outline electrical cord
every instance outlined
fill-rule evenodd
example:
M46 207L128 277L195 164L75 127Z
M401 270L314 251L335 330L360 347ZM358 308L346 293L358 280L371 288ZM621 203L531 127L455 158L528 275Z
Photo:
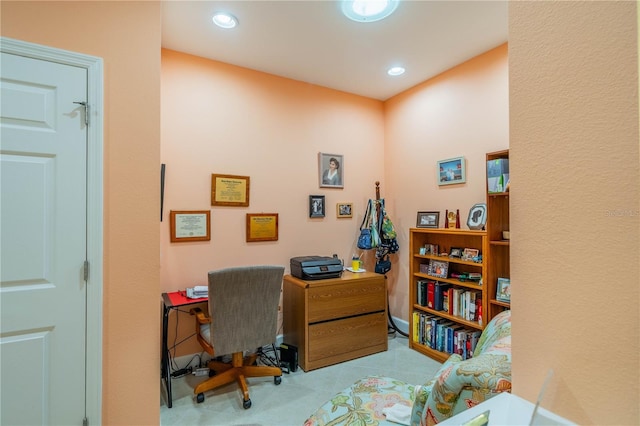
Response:
M393 334L397 332L398 333L403 336L408 338L409 336L408 334L399 329L393 320L391 313L389 308L387 309L388 319L388 330L389 330L388 334ZM387 289L387 306L389 306L389 297L388 286ZM384 276L386 281L387 279L386 273Z

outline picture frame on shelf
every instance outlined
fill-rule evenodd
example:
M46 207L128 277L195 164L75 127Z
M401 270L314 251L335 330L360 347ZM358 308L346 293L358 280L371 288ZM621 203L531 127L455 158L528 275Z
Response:
M479 254L479 249L465 248L462 253L462 255L461 259L463 260L472 261L474 257L478 256Z
M318 155L318 164L319 186L322 188L344 188L344 156L337 154L320 153Z
M497 278L496 296L496 300L507 303L510 303L510 278Z
M337 203L336 206L336 210L337 218L349 218L353 217L353 204L351 203Z
M321 218L325 217L325 195L309 195L309 218Z
M470 208L467 222L467 226L472 230L481 230L485 227L487 219L487 208L486 203L478 203Z
M440 211L423 211L421 212L417 212L417 217L416 228L439 228L439 219Z
M454 258L460 258L462 257L463 249L461 248L456 247L452 247L450 250L449 257Z
M437 177L439 186L466 183L466 169L464 156L437 161Z
M429 265L428 270L428 274L434 277L441 278L447 278L448 274L449 262L431 259Z

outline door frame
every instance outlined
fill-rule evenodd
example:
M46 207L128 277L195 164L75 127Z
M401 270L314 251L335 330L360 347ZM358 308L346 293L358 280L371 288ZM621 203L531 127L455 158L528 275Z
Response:
M102 392L103 290L103 120L103 58L87 55L4 37L0 37L0 51L26 57L83 68L87 70L87 96L89 123L87 130L87 248L86 259L89 263L89 274L87 282L86 329L86 349L85 372L86 387L85 394L85 416L94 424L102 424Z

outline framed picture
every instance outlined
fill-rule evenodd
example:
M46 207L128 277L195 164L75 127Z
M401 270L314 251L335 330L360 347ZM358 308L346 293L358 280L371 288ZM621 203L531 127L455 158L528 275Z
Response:
M462 260L466 260L470 261L479 254L479 249L465 248L462 253Z
M437 161L437 173L438 185L445 185L458 184L466 182L466 173L464 156L455 158Z
M172 211L170 213L170 242L210 241L210 231L211 223L209 210L195 211Z
M344 184L343 180L344 176L344 160L343 155L322 153L319 153L318 158L319 187L338 188L343 188Z
M336 208L337 219L338 218L351 218L353 215L353 207L352 203L337 203Z
M510 303L510 278L498 278L496 296L496 300L504 302Z
M211 195L211 206L230 206L249 207L250 182L250 178L246 176L216 174L212 174Z
M421 228L439 228L439 212L417 212L417 220L416 227Z
M435 260L431 259L429 265L428 274L434 277L443 278L447 278L448 272L449 262Z
M452 247L449 254L449 257L456 258L461 258L462 256L463 250L462 248L458 248Z
M481 230L485 227L487 218L487 211L485 203L478 203L471 207L469 213L467 222L467 226L472 230Z
M271 241L278 241L278 213L261 213L259 214L246 214L246 242Z
M325 195L309 195L309 217L314 218L320 218L325 217Z

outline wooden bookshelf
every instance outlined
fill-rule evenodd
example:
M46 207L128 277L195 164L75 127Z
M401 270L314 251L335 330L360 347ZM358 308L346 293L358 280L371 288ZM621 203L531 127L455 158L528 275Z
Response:
M418 300L418 282L424 280L430 280L448 284L450 287L464 291L471 290L479 292L481 296L481 310L484 314L488 308L486 292L483 283L487 273L487 264L488 240L486 231L438 228L411 228L409 236L410 261L409 286L409 347L443 363L452 353L441 351L420 343L420 339L416 332L418 325L414 314L425 314L445 320L471 331L482 331L487 321L482 318L472 321L442 310L437 310L420 304ZM476 249L484 256L481 263L435 254L420 254L420 248L426 244L438 245L440 253L450 253L451 248L469 248ZM431 260L435 260L449 263L447 278L433 276L424 271L424 265L428 265ZM456 273L472 272L481 274L482 282L466 280L462 281L451 277L451 272Z
M489 250L488 255L491 260L488 265L487 272L487 287L488 301L487 322L505 309L510 309L510 304L496 299L497 282L499 277L506 278L510 278L510 240L503 239L503 231L509 231L509 211L510 191L495 193L489 191L489 187L487 182L487 220L486 227L489 244ZM504 150L485 154L487 163L497 159L509 159L509 150Z

